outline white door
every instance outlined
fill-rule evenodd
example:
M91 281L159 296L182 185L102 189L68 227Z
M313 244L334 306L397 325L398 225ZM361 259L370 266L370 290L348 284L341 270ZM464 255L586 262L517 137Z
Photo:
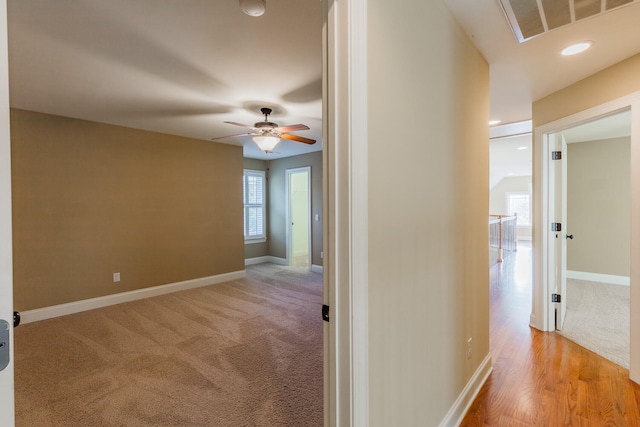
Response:
M561 211L560 218L562 226L562 231L560 235L560 260L559 283L559 290L560 300L558 314L558 321L556 325L556 329L561 330L563 326L566 315L567 301L566 282L567 260L567 237L569 224L567 222L567 143L563 136L559 142L561 155L560 164L561 172L560 207Z
M0 373L0 426L14 426L14 382L13 359L13 291L12 252L11 190L9 112L8 77L7 17L7 2L3 0L0 4L0 318L9 324L8 339L4 346L0 347L0 352L8 352L9 363Z
M287 245L288 249L287 253L289 265L311 269L311 259L310 240L311 224L310 217L311 213L310 204L310 167L306 167L287 170L287 187L288 239Z
M566 313L566 233L567 229L566 198L567 183L566 174L566 142L561 134L549 135L549 142L551 161L549 167L549 189L552 193L550 210L552 222L549 241L550 256L553 258L551 263L553 270L551 275L552 283L552 299L555 311L555 330L561 330L563 325Z

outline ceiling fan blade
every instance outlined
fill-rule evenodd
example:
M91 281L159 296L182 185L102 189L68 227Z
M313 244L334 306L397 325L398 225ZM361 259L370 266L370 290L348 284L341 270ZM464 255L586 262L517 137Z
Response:
M283 134L279 136L284 139L300 142L308 144L314 144L316 141L312 139L301 137L296 135L288 134Z
M307 126L303 124L298 124L294 125L291 125L279 127L273 129L279 132L289 132L303 130L307 130L311 129Z
M234 125L251 129L256 129L252 126L243 124L235 122L228 121L224 121L224 123L230 124Z
M235 137L245 136L254 135L258 135L258 134L254 132L249 132L251 133L246 133L230 135L220 137L212 138L213 141L226 138Z

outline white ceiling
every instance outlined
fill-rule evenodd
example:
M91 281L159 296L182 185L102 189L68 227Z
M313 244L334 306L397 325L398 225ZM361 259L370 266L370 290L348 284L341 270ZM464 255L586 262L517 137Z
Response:
M596 141L614 138L627 137L631 135L631 110L627 110L617 113L569 128L558 133L565 138L566 143L574 143L592 141Z
M507 123L531 119L531 103L640 52L640 3L636 2L613 11L577 22L545 33L522 43L518 43L509 25L499 0L445 0L460 23L490 64L491 104L491 118ZM560 51L570 44L585 40L594 41L593 47L583 54L569 57L560 56Z
M312 129L293 133L319 141L314 146L283 140L270 158L322 149L321 1L317 0L268 0L266 13L260 17L250 17L242 13L237 0L54 0L8 0L10 75L10 101L12 107L207 140L226 135L243 133L245 129L222 123L232 121L251 125L262 120L260 106L275 109L269 120L284 125L303 123ZM223 141L243 146L246 157L266 158L249 137L229 138Z
M492 188L503 179L508 177L527 176L532 176L532 133L524 133L516 136L492 138L490 142L490 188ZM574 143L603 140L631 136L631 110L626 110L559 131L557 135L563 137L567 143Z
M319 141L313 146L283 140L272 158L321 149L322 95L321 48L322 4L321 0L268 0L266 15L255 18L242 14L237 0L8 0L10 75L10 100L13 107L207 140L221 136L242 133L243 129L222 122L229 121L251 124L262 119L258 108L265 106L275 109L270 120L282 125L304 123L312 129L295 133ZM615 11L551 31L520 44L516 41L498 0L444 0L490 64L491 86L491 116L507 123L530 119L532 102L640 51L640 6L638 2ZM594 47L583 55L567 58L559 56L559 50L571 42L585 39L595 41ZM246 157L265 158L249 137L229 138L225 142L243 145Z
M527 176L532 176L532 137L530 133L517 136L500 138L491 140L490 147L490 189L496 186L502 179L510 177Z

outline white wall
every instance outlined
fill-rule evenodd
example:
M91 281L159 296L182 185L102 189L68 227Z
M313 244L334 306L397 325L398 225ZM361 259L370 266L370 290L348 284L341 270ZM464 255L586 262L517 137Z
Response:
M398 2L372 0L367 3L369 14L368 64L369 236L369 358L370 426L436 426L441 423L489 352L489 291L488 278L489 138L488 134L489 98L489 67L452 17L442 0L406 0ZM467 340L474 339L471 359L466 358ZM395 126L394 123L408 123L414 126Z
M516 177L508 177L504 178L490 190L490 213L496 215L506 215L507 213L506 205L505 201L507 193L514 192L528 192L531 196L532 186L532 176L520 176ZM531 240L532 236L532 226L519 226L517 231L519 240Z

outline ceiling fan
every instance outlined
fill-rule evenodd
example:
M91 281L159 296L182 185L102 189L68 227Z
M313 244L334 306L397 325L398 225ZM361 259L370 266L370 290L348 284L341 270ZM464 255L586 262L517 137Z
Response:
M235 122L225 121L224 123L230 124L250 129L252 131L245 133L225 136L211 139L214 140L231 137L246 136L252 136L259 148L266 153L272 152L281 139L285 139L308 144L315 144L315 140L287 133L288 132L303 130L309 130L310 128L303 124L299 124L280 127L277 123L268 121L268 117L272 112L272 108L261 108L261 111L264 116L264 121L258 122L251 126Z

